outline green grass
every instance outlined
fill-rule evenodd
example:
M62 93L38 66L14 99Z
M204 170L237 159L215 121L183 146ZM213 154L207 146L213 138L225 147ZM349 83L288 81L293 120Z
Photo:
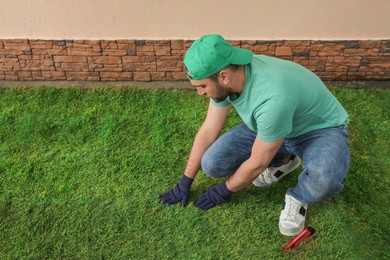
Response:
M183 171L194 136L205 115L207 101L188 90L143 90L127 88L102 89L62 89L46 87L42 88L0 88L0 259L140 259L144 258L165 259L265 259L273 258L370 259L386 259L390 250L389 228L390 174L390 89L358 89L336 88L332 90L350 114L351 167L345 188L339 196L329 201L310 205L306 224L316 228L317 233L294 250L284 251L283 247L290 239L279 234L277 223L286 189L295 183L299 170L270 189L261 189L251 186L233 196L229 201L207 212L200 211L192 203L203 191L220 182L200 174L193 185L190 204L184 208L177 206L162 206L158 201L158 195L173 187L178 181ZM226 130L240 121L233 110L230 115Z

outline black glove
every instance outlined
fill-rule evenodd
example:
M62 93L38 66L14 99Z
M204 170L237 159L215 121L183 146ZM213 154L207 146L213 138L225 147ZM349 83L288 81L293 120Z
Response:
M222 182L224 183L215 186L203 193L195 202L195 206L203 210L207 210L225 201L233 192L227 189L226 182Z
M160 199L163 204L168 205L179 203L180 203L181 206L184 206L188 201L190 193L190 189L192 182L193 184L193 179L190 178L185 175L183 175L183 176L178 184L171 190L159 196Z

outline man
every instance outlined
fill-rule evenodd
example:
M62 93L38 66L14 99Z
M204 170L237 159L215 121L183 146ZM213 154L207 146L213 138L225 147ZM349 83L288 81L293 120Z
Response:
M316 75L298 64L288 61L262 55L253 55L251 51L234 47L218 35L206 35L195 41L188 50L184 59L186 74L199 94L211 97L206 118L196 135L184 174L179 183L171 190L159 196L163 204L187 204L189 197L191 184L200 168L211 177L228 177L226 181L207 190L195 201L195 205L202 210L207 210L223 202L232 194L241 190L252 183L257 186L266 187L275 183L298 167L303 159L303 169L299 176L297 185L287 190L284 206L279 219L279 229L283 235L294 236L304 229L306 211L309 204L331 198L338 194L343 188L350 160L347 130L349 119L347 112ZM231 106L234 106L244 123L238 125L225 134L219 137Z

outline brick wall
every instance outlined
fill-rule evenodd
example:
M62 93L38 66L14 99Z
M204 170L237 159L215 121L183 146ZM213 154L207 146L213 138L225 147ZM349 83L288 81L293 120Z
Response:
M182 70L184 54L193 41L183 40L117 40L113 41L101 40L94 41L88 40L27 40L0 40L0 80L20 80L99 81L167 81L186 80ZM230 41L233 45L252 50L255 54L264 54L294 61L308 68L324 80L390 80L390 40L340 41L285 40L277 41L243 41Z

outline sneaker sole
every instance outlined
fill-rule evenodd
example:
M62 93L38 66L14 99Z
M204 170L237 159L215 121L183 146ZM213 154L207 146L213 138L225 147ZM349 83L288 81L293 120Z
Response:
M304 221L303 223L299 228L292 230L284 229L280 226L280 222L279 225L279 229L281 234L287 236L295 236L299 234L304 228L304 223L305 225Z
M301 158L300 160L298 157L295 157L299 159L297 160L296 160L295 164L293 164L292 168L288 169L290 170L282 174L279 178L279 180L284 177L288 174L292 172L297 169L300 166L301 162Z
M257 183L256 181L253 181L252 184L257 187L269 187L275 184L279 181L284 177L295 170L299 167L301 163L301 159L299 157L295 157L299 159L295 163L292 168L288 169L290 170L282 174L279 178L277 182L270 184Z

